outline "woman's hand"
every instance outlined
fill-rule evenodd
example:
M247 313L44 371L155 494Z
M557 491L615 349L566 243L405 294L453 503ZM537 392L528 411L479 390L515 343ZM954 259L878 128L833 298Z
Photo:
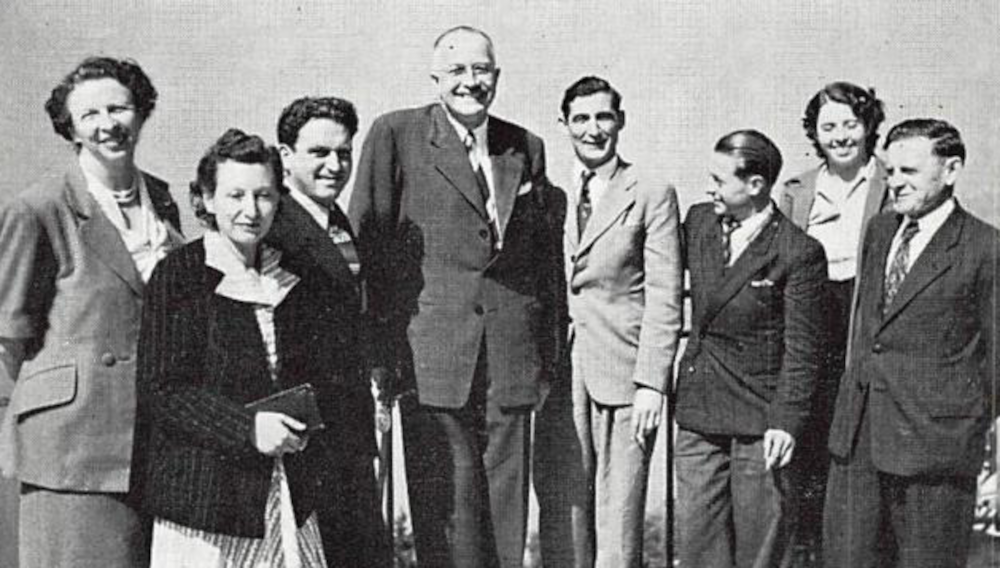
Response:
M309 439L304 433L306 425L299 421L282 413L270 412L258 412L255 416L255 423L253 441L257 450L263 454L276 457L288 453L294 453L304 450Z

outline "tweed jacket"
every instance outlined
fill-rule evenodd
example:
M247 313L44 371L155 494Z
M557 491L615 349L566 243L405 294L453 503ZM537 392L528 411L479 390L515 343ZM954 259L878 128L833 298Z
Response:
M45 179L0 207L0 337L27 342L27 355L21 365L0 436L0 460L23 482L58 490L94 492L124 492L128 489L135 409L136 350L144 284L118 232L90 194L82 171L75 162L65 173ZM178 210L163 182L143 172L148 194L159 218L179 228Z

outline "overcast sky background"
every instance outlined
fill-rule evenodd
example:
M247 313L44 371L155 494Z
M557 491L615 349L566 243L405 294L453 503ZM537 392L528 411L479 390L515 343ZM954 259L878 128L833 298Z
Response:
M160 92L159 106L144 130L138 163L171 183L190 235L198 233L187 206L186 188L201 154L227 127L237 126L275 140L274 125L282 107L298 96L335 94L355 101L362 119L356 150L374 116L396 108L421 105L435 98L428 68L432 41L443 30L458 23L479 26L493 36L502 73L494 113L532 129L546 140L550 175L558 183L569 174L571 150L557 119L563 89L585 73L607 77L623 94L628 120L620 148L623 156L678 187L683 209L704 198L706 158L718 137L732 130L752 126L774 138L786 157L785 178L817 163L799 122L806 102L825 83L840 79L874 87L887 106L887 126L911 116L938 116L955 123L966 140L970 157L959 187L960 198L973 212L996 223L1000 215L992 188L1000 175L999 3L994 0L765 1L691 0L648 2L573 0L524 1L349 1L59 0L20 0L0 3L0 172L0 201L19 191L48 168L61 167L70 154L67 145L53 133L42 105L53 85L87 54L131 56L143 66Z

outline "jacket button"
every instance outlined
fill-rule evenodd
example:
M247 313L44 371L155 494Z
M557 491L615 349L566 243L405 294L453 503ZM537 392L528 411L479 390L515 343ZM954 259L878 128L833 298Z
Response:
M881 343L875 343L872 348L872 351L877 354L878 354L882 353L884 349Z
M111 352L107 352L101 355L101 363L108 367L112 367L116 362L116 358Z
M688 369L688 372L691 373L695 373L696 369L694 366L690 366Z
M480 305L478 305L474 307L474 312L476 315L480 315L480 316L484 314L484 308Z
M481 239L486 239L489 237L489 232L485 229L480 229L478 233Z

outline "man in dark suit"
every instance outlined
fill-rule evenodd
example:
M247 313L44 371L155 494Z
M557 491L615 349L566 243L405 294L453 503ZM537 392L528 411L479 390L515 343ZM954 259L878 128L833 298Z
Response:
M407 387L415 387L415 396L404 397L401 407L409 491L418 560L426 566L521 566L526 528L531 409L540 399L542 381L551 373L556 342L553 307L559 275L558 247L560 232L549 224L542 141L526 130L488 114L499 75L490 38L479 29L459 27L447 31L435 40L432 73L441 100L428 106L389 113L374 121L364 145L350 208L368 277L370 309L380 324L379 338L395 358Z
M783 161L776 146L759 131L745 130L725 135L716 145L710 168L712 203L693 205L685 221L684 232L693 308L692 333L680 365L675 404L678 429L675 448L677 491L677 533L681 566L695 568L770 567L790 566L794 500L786 467L794 457L795 444L810 413L822 352L822 302L827 263L821 245L784 217L769 198Z
M865 236L848 365L840 386L829 442L832 457L824 519L825 558L827 567L965 567L973 518L977 474L983 465L986 427L994 416L997 372L996 339L1000 233L963 210L952 196L965 159L965 149L958 130L946 122L930 118L902 121L889 132L885 143L889 189L893 194L895 212L874 217Z
M358 118L354 106L348 101L334 97L313 98L305 97L295 101L283 110L277 126L277 135L285 173L284 184L287 189L268 238L290 254L307 256L328 275L336 287L338 300L344 303L345 309L340 313L353 314L364 324L362 274L350 224L336 201L350 178L353 161L353 139L358 127ZM326 494L325 507L318 512L326 557L331 566L381 567L389 565L388 536L381 523L373 470L374 447L370 452L362 452L352 463L330 463L328 479L321 490ZM373 405L368 404L352 409L355 414L341 418L367 424L372 422ZM364 382L366 377L358 376L358 382Z

